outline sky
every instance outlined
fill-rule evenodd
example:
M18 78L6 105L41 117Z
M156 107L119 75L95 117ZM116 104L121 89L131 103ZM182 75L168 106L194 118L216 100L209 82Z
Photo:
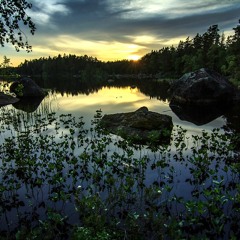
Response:
M180 40L184 40L188 37L193 37L198 33L203 34L211 25L218 24L221 33L227 35L232 34L231 29L237 26L240 15L240 0L140 0L28 0L33 4L32 9L28 11L28 15L31 17L35 24L37 29L33 37L27 29L22 29L27 36L29 44L33 46L33 50L30 54L23 50L16 52L13 46L7 44L1 48L0 57L6 56L10 59L13 66L17 66L26 59L37 59L41 57L56 56L59 54L74 54L78 56L86 55L91 56L103 61L113 61L125 59L135 60L154 50L158 50L164 47L178 44Z

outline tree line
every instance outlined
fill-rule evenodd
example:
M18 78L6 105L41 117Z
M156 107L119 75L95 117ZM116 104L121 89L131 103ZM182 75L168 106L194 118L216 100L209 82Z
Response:
M180 78L184 73L196 70L203 67L209 68L214 70L229 78L230 80L239 85L240 81L240 25L238 24L233 30L233 34L225 38L225 35L219 33L218 25L213 25L209 27L205 33L201 34L197 33L193 38L187 37L185 41L180 41L177 46L164 47L159 50L154 50L147 54L137 61L130 60L112 61L104 62L92 57L86 55L82 56L77 56L73 54L65 55L59 55L54 57L42 58L31 60L26 60L15 69L18 74L25 75L45 77L52 76L73 76L84 80L93 79L98 80L105 79L109 76L116 76L120 74L129 74L136 75L140 74L151 75L160 78Z
M240 82L240 24L233 28L233 34L225 38L224 34L220 35L218 25L211 25L203 35L198 34L190 40L190 36L184 41L180 41L177 47L166 47L157 51L153 51L142 57L141 62L143 71L148 73L159 74L163 77L179 77L183 74L204 67L212 69L226 76L231 80L239 84Z

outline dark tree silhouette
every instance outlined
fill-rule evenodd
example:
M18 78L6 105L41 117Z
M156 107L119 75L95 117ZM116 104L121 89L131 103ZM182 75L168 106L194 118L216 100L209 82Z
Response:
M36 29L34 24L29 16L27 15L26 10L31 8L33 5L24 0L1 0L0 3L0 43L2 47L6 43L10 43L15 46L16 51L18 51L22 48L27 50L25 51L30 52L32 49L28 42L27 36L25 34L22 30L21 24L22 24L30 28L30 33L33 35Z

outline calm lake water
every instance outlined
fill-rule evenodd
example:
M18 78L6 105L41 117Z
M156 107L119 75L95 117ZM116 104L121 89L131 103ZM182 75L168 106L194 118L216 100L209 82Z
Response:
M239 127L237 123L239 118L238 109L221 109L220 105L218 109L200 110L194 108L192 112L188 109L179 110L178 108L170 107L168 97L167 88L164 84L155 82L149 83L143 82L134 82L130 84L128 82L107 84L103 86L95 86L93 83L90 87L80 82L66 81L58 83L56 78L54 82L42 83L43 87L50 89L48 96L41 100L35 101L20 102L12 106L10 105L0 108L0 111L7 111L12 109L23 114L30 121L35 112L43 116L54 111L57 115L66 114L71 114L76 117L83 117L83 120L86 124L86 128L90 128L94 116L97 110L101 110L103 115L106 114L135 111L144 105L151 111L172 116L175 131L179 126L187 131L186 134L185 142L189 149L185 150L186 155L191 153L192 142L191 135L201 135L203 130L210 132L214 129L226 126L230 127L232 131L237 131ZM172 183L173 187L172 193L187 199L191 199L193 186L185 180L192 177L189 170L183 162L170 160L168 170L172 168L175 176ZM149 157L153 162L146 168L146 185L150 185L162 178L162 174L159 169L153 171L151 165L155 160L158 153L154 153L146 149L140 150ZM3 214L0 221L3 222L3 230L9 224L8 222L15 218L16 212L11 210L6 218ZM77 222L77 216L73 213L74 206L68 203L65 207L65 212L71 212L70 222ZM26 192L26 188L22 187L20 194L23 199ZM219 169L219 175L224 176L229 174ZM173 156L176 149L173 145L171 155ZM134 156L139 157L137 149ZM42 196L46 189L43 189Z
M104 86L94 86L79 83L76 79L72 79L70 83L68 80L62 81L48 82L44 87L51 89L49 96L45 97L41 102L32 103L32 110L31 107L31 101L28 102L31 112L35 111L42 111L42 109L51 108L51 110L61 114L70 113L76 116L83 116L86 123L89 123L96 111L101 109L103 115L108 114L122 112L128 112L135 111L145 105L149 110L171 116L173 121L174 125L179 125L192 131L198 131L204 129L208 129L219 128L225 125L227 122L226 118L223 114L229 112L225 109L221 109L220 105L213 112L213 109L207 109L202 114L201 109L192 109L192 114L187 111L186 116L178 116L169 105L167 85L155 82L145 83L139 82L133 82L133 84L126 82L107 84ZM24 109L26 102L15 104L16 108ZM38 110L36 108L39 103Z
M44 109L49 108L59 114L70 113L76 116L83 116L88 124L97 110L101 109L103 115L112 113L136 111L140 107L144 106L148 107L149 111L153 111L171 116L173 121L174 125L179 125L192 131L198 131L204 129L208 129L219 128L227 124L232 124L235 129L239 127L233 122L239 119L239 110L237 105L232 109L228 107L216 106L213 108L202 109L198 108L194 109L189 109L185 108L181 109L175 106L169 106L169 101L168 84L160 82L146 80L140 81L127 80L123 81L118 80L113 83L98 84L92 83L83 83L77 79L64 79L54 78L47 81L37 80L38 84L43 87L51 90L48 96L43 99L35 102L27 100L14 105L15 108L28 112L41 111ZM6 107L11 108L11 106Z

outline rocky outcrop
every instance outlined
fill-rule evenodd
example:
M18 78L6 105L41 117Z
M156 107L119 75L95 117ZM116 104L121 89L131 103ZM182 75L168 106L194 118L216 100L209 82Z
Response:
M19 97L44 97L46 94L43 89L38 86L31 78L25 77L21 79L12 83L12 84L10 87L10 91L16 94L18 98Z
M236 90L233 86L229 81L219 74L211 70L204 68L201 69L194 72L184 74L180 79L175 81L172 85L170 91L172 92L172 96L171 103L177 103L195 105L206 105L219 103L224 101L224 103L233 101L236 95Z
M171 134L173 126L172 119L170 116L165 115L154 112L148 111L147 107L142 107L134 112L122 113L118 113L114 114L104 115L100 122L101 126L111 133L118 135L125 139L130 139L134 143L148 144L149 143L160 143L158 144L164 143L169 144L170 142Z
M19 99L9 95L5 94L2 92L0 92L0 107L3 106L15 103L19 101Z

